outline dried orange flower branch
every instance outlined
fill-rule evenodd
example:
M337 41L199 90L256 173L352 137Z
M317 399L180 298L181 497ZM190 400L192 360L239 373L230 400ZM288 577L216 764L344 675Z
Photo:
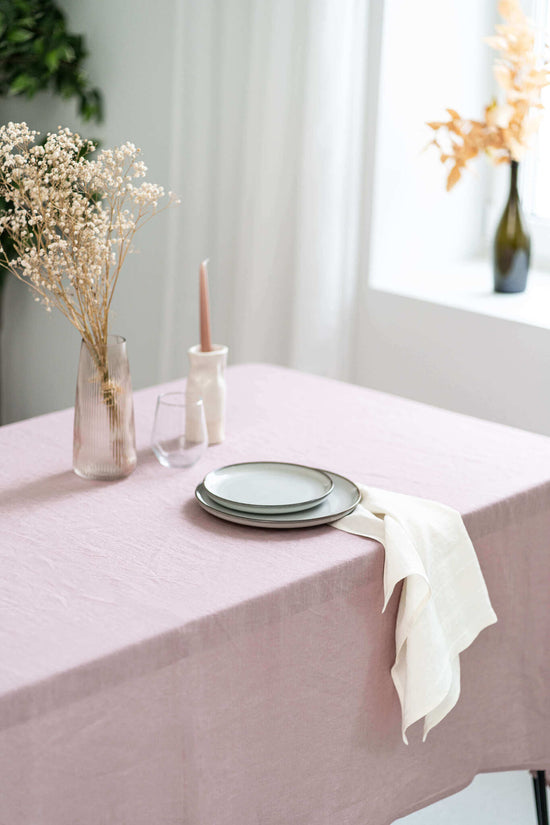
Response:
M441 162L449 167L447 182L447 191L451 189L459 180L468 163L481 152L486 152L495 164L521 160L533 135L539 127L542 115L541 89L550 84L550 62L538 67L539 61L535 52L535 31L532 23L525 15L518 0L501 0L498 9L505 22L496 26L496 35L485 39L487 43L499 53L500 58L495 61L494 70L495 79L504 92L504 102L500 104L495 100L486 107L483 120L465 119L452 109L447 109L450 120L426 124L436 133L431 143L439 149Z

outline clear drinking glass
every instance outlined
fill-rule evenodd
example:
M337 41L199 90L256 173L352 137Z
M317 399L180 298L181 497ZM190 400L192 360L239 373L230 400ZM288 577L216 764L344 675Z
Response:
M198 461L206 449L208 442L206 424L202 400L186 402L185 392L170 392L158 396L151 441L153 450L161 465L172 468L190 467Z

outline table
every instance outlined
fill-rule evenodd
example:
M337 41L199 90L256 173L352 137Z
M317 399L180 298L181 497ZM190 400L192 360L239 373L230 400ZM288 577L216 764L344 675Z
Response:
M550 518L550 439L426 406L373 391L272 366L245 365L228 370L228 439L187 472L161 468L147 448L158 388L137 392L135 397L139 464L132 477L117 483L85 482L71 472L72 412L68 410L0 428L0 825L382 825L466 786L478 772L543 767L550 764L549 550ZM390 676L397 597L382 616L383 549L375 542L326 527L276 532L227 524L201 511L193 498L194 487L209 470L228 463L262 458L320 465L368 484L442 501L461 511L474 544L500 622L484 631L462 657L462 694L457 706L422 745L420 724L412 728L408 747L401 741L399 707Z

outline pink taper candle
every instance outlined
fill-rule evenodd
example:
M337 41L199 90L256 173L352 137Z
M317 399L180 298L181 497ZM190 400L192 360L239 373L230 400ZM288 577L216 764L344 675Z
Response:
M212 352L210 321L209 299L207 266L208 260L201 262L200 271L200 339L202 352Z

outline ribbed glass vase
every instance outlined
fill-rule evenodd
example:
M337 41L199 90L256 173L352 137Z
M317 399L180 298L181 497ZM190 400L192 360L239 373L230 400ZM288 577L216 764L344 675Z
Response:
M73 468L76 474L84 478L98 480L115 480L129 475L135 468L137 461L135 442L134 411L130 372L125 340L122 336L110 335L107 340L107 345L103 352L91 352L83 340L81 346L76 391L73 450Z

